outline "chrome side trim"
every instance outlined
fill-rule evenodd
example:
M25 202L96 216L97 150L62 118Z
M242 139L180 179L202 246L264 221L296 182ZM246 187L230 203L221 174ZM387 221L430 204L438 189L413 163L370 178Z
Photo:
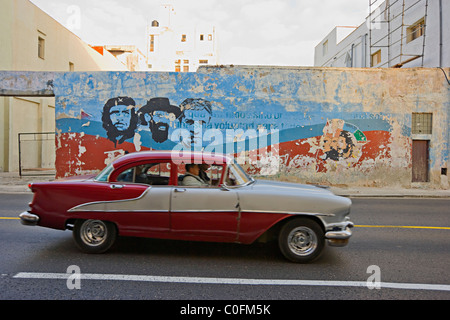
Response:
M73 212L82 212L101 213L128 213L132 212L135 213L169 213L169 211L167 210L82 210L80 209L76 211L70 211Z
M255 210L242 210L243 213L260 213L279 214L283 214L300 215L319 216L329 217L333 217L336 215L334 214L315 213L307 212L301 212L287 211L283 211Z
M139 198L128 200L123 200L103 202L96 202L84 204L73 208L68 211L71 212L102 212L119 213L124 212L147 213L155 212L162 213L168 212L177 213L205 213L209 212L214 213L238 213L238 210L210 210L206 209L202 210L197 209L183 210L106 210L83 210L82 207L93 204L110 203L115 203L121 201L130 201L139 200ZM322 217L332 217L336 215L332 214L311 213L299 212L274 211L254 210L244 210L240 212L243 214L248 213L256 213L279 214L298 215L302 215Z
M68 212L105 212L101 210L82 210L82 208L90 205L103 204L110 203L131 202L137 201L141 199L148 193L151 188L151 186L150 186L138 197L137 198L127 199L108 201L100 201L85 203L74 207L68 210ZM131 212L129 211L122 211L125 212ZM116 211L119 212L123 212L121 211Z

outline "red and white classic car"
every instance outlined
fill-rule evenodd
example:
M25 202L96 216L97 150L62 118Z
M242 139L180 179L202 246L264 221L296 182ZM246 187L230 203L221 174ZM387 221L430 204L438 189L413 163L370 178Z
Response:
M354 226L349 220L351 200L337 196L325 189L314 186L252 179L234 160L224 155L201 153L191 153L188 158L172 151L151 151L128 154L115 160L96 176L65 179L50 182L29 184L34 196L29 211L20 215L23 225L34 225L61 230L72 229L75 242L82 251L90 253L103 253L111 247L118 236L125 236L197 241L226 242L249 244L263 238L277 239L282 253L287 259L296 262L310 262L319 256L326 243L332 246L345 246L352 234L350 228ZM207 164L206 177L198 164ZM187 161L198 165L186 165Z

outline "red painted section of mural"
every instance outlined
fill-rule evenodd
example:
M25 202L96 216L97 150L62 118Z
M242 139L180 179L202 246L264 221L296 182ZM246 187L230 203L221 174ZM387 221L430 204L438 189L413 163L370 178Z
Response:
M276 148L277 158L270 158L270 154L264 149L254 150L250 152L258 155L258 161L265 157L267 161L279 161L278 170L288 174L291 169L308 168L314 166L316 172L327 172L327 163L343 163L347 167L358 167L368 160L390 158L391 151L390 146L391 134L386 131L364 131L366 141L357 143L351 155L346 158L334 160L327 157L324 147L323 137L316 137L280 143ZM62 133L57 140L57 147L56 168L66 168L65 172L57 171L57 178L66 177L99 171L116 158L127 153L137 152L134 143L125 142L117 146L111 141L105 138L76 133ZM253 165L248 168L249 174L261 174L261 168ZM152 150L142 146L141 151ZM273 145L269 150L274 154ZM246 158L251 160L251 155ZM236 154L235 159L240 155Z
M116 147L113 142L105 138L77 133L61 133L56 141L57 145L56 169L58 169L56 178L68 177L94 171L98 171L102 169L116 158L127 153L136 152L135 145L129 142L125 142ZM148 148L143 147L142 150L147 152ZM59 170L62 168L66 169L63 171Z

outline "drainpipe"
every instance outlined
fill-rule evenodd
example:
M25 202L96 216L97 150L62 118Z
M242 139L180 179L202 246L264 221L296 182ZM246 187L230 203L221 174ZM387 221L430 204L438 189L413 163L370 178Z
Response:
M367 59L366 54L367 56L367 47L366 49L367 43L367 34L366 34L361 37L362 49L362 61L361 63L363 68L367 67L366 61Z
M354 65L354 61L353 63L354 57L354 44L352 44L351 47L351 67L355 66Z
M439 66L442 67L443 51L443 34L442 23L443 25L442 16L442 0L439 0L439 15L440 21L439 19L440 27L440 36L439 61Z

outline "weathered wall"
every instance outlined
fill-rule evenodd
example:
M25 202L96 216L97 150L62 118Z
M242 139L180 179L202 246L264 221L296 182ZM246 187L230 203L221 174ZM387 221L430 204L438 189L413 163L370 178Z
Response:
M113 158L122 153L153 149L172 149L180 146L179 129L201 133L199 140L185 139L183 146L192 142L194 148L230 152L241 155L250 149L250 160L256 153L259 160L280 161L274 172L253 165L246 168L255 175L270 173L273 178L314 183L362 186L411 185L412 139L430 139L430 182L434 185L441 185L441 168L447 168L449 156L449 125L450 87L440 69L349 69L262 67L227 67L222 68L204 68L195 73L95 72L85 73L21 74L30 81L6 81L7 75L20 78L18 74L0 73L0 93L21 90L52 90L56 97L56 167L58 176L66 176L99 170ZM411 133L411 120L413 112L433 112L433 134L425 136L416 136ZM111 107L117 104L129 106L113 113ZM266 149L265 140L276 145ZM118 119L116 127L109 119ZM149 115L156 110L153 120ZM246 145L239 142L245 139Z

